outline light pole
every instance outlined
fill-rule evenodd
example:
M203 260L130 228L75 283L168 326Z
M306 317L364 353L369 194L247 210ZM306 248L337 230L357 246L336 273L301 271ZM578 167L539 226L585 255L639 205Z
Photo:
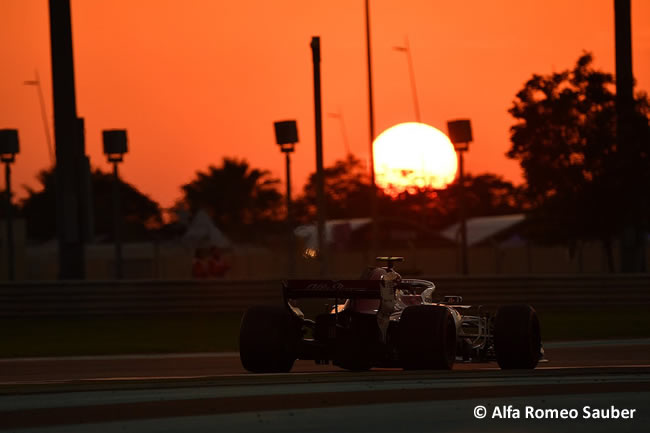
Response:
M19 146L18 131L14 129L4 129L0 131L0 158L5 164L5 176L6 188L5 192L6 198L6 230L7 252L7 276L9 281L13 281L15 277L15 259L14 255L12 201L11 184L11 163L15 161L15 156L19 151Z
M421 122L420 110L415 79L414 66L413 68L412 56L408 37L405 37L405 45L402 47L397 46L393 47L396 51L405 52L407 56L410 77L411 87L413 97L415 116L417 122Z
M632 162L638 157L636 148L634 144L634 86L631 27L631 0L614 0L615 32L616 95L615 103L616 115L617 147L624 163L624 170L635 170ZM623 212L624 217L622 231L620 235L620 246L621 272L646 272L647 223L640 216L646 214L648 208L641 194L635 194L625 200ZM629 190L635 186L628 186Z
M297 125L295 120L288 120L286 121L279 121L274 123L276 139L276 143L280 146L281 152L285 153L286 169L286 196L287 218L287 229L288 233L287 242L288 275L293 275L294 271L294 252L295 254L292 214L291 185L290 155L295 149L295 145L298 141Z
M310 45L312 52L313 75L314 91L314 115L316 154L316 188L317 210L317 229L320 266L320 276L325 275L328 267L328 248L325 237L326 215L325 185L323 162L322 110L321 79L321 60L320 37L316 36L312 38Z
M371 223L372 227L371 234L371 244L372 254L376 255L378 248L378 231L377 216L378 212L377 193L374 164L374 142L375 136L374 113L372 74L371 47L370 12L369 7L369 0L365 0L365 16L366 38L366 55L367 65L368 87L369 130L370 136L370 167L370 199Z
M338 119L340 122L341 131L345 148L346 150L346 155L350 155L351 153L346 129L344 119L340 107L339 107L337 112L335 113L328 113L328 116L332 118Z
M41 112L45 134L47 146L50 158L51 164L53 165L55 164L54 151L53 151L49 124L43 95L39 75L37 69L35 72L35 80L30 80L24 81L24 85L33 85L37 87Z
M54 138L56 162L55 169L56 187L56 217L58 249L58 279L83 279L85 275L85 251L87 242L86 235L89 230L89 212L85 211L90 205L90 198L83 186L85 179L88 162L85 149L85 136L82 123L77 114L70 0L49 0L49 18L54 130Z
M109 162L113 163L113 173L114 177L113 188L113 213L114 231L115 253L115 278L120 280L123 276L122 259L121 230L120 190L120 183L118 169L118 164L123 161L123 155L128 152L127 145L127 135L126 130L103 130L103 149L108 158Z
M472 140L472 133L470 120L464 119L462 120L455 120L447 122L449 137L455 149L458 153L459 163L459 209L460 225L461 247L461 271L463 275L468 275L468 270L467 232L466 221L465 194L464 173L464 166L463 153L469 150L469 144Z

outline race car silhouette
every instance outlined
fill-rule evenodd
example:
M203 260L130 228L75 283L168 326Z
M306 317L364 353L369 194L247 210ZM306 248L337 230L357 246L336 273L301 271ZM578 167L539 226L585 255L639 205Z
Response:
M529 305L509 305L500 307L494 315L478 306L463 305L461 296L446 296L442 299L434 299L435 284L430 281L404 278L394 270L394 263L402 261L402 257L377 257L386 264L382 267L369 267L359 280L288 280L283 282L284 305L278 306L267 305L250 307L242 318L239 340L241 361L244 368L255 373L289 372L296 359L313 360L320 364L333 364L349 370L361 371L376 367L400 367L406 369L451 369L455 361L484 362L496 360L502 369L534 369L543 353L539 320L535 310ZM312 320L305 317L298 304L299 300L307 298L322 298L327 300L327 308Z

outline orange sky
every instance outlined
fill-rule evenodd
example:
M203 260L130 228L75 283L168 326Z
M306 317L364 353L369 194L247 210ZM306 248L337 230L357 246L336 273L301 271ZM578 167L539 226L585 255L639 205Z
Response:
M324 155L326 165L344 156L345 148L339 120L326 114L342 112L352 153L368 159L368 119L363 0L246 0L227 2L212 0L135 0L90 1L72 0L72 13L78 114L86 119L86 148L93 165L109 169L101 152L101 129L128 128L130 151L120 169L125 179L167 207L180 197L180 185L191 180L195 171L220 162L223 156L245 157L254 167L267 168L284 181L284 159L274 142L273 121L287 119L298 120L300 142L293 157L294 188L300 188L315 167L312 71L310 37L321 36L323 101ZM518 164L505 158L512 120L507 111L515 94L532 73L548 73L571 67L584 49L594 53L596 67L614 72L614 31L613 0L495 0L489 1L371 0L371 14L376 133L397 123L415 120L406 55L392 48L410 39L422 120L446 132L446 120L463 117L472 119L475 140L465 161L470 172L497 172L516 182L522 181ZM52 116L48 9L46 0L0 0L0 128L19 128L21 151L14 166L14 184L19 197L26 195L21 184L36 185L34 175L49 163L36 88L21 83L33 78L35 67L40 73L50 121ZM633 63L638 89L650 90L650 1L632 0Z

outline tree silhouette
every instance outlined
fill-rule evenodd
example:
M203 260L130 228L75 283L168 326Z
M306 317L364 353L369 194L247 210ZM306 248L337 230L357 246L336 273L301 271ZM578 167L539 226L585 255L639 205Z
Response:
M610 269L613 268L611 240L620 230L625 212L633 202L635 212L647 221L648 194L639 195L639 187L647 188L650 184L650 174L648 114L648 98L640 94L636 99L633 143L625 143L627 148L624 153L616 139L616 121L614 80L611 74L595 70L592 65L592 56L587 53L581 56L573 69L545 76L534 75L517 94L510 113L518 122L510 128L512 145L506 156L519 160L527 182L526 195L533 206L532 220L533 233L540 239L555 242L560 241L574 244L577 240L598 239L602 241L609 257Z
M120 179L120 203L122 214L122 236L125 241L145 240L149 239L154 231L162 225L161 209L159 205L132 185ZM113 207L112 192L114 177L112 173L106 173L96 169L92 174L92 188L94 200L94 212L95 234L104 235L109 240L113 240Z
M505 180L502 176L491 173L484 173L476 175L469 173L464 176L466 216L470 218L474 217L504 215L519 213L530 207L523 193L523 187L513 185L510 181ZM435 221L437 227L442 228L459 221L459 208L460 184L456 181L444 189L437 190L435 205L431 218Z
M422 188L403 192L392 196L378 189L378 217L383 218L408 221L434 229L440 229L458 221L458 183L453 183L444 189ZM369 198L369 176L362 162L350 153L345 159L336 161L333 166L324 168L327 219L370 217ZM516 213L522 211L525 201L521 189L497 175L487 173L474 176L468 173L465 177L467 212L468 217ZM302 223L313 222L316 217L316 181L314 172L310 177L302 195L296 203L298 218Z
M211 217L217 226L227 234L237 239L250 240L260 233L266 231L271 227L275 227L282 218L283 206L282 195L278 192L277 187L279 180L271 177L269 170L251 169L247 161L228 158L224 158L221 167L209 166L206 172L197 171L195 179L189 183L182 186L183 196L182 200L188 207L191 213L195 214L199 209L204 209Z
M27 237L33 241L46 241L54 238L56 233L56 199L55 176L53 170L43 170L37 175L42 188L38 191L25 186L29 195L20 202L20 211L26 222ZM122 217L122 232L123 240L129 241L144 240L149 238L152 231L158 228L162 223L161 209L158 204L129 183L120 180L120 189ZM112 191L114 179L112 173L105 173L100 170L94 170L91 176L93 199L93 209L94 231L98 240L112 240L114 227L112 205Z
M393 217L406 216L414 222L427 225L434 229L441 229L459 221L459 198L460 194L458 182L454 182L443 189L423 188L413 191L405 191L394 197L388 196L391 200L383 200L380 205L383 215ZM515 186L498 175L490 173L484 173L479 175L465 174L465 193L466 214L468 218L483 216L503 215L522 212L527 207L522 188Z
M329 219L367 217L370 213L369 206L370 184L368 172L362 161L350 153L344 159L336 161L333 166L324 168L324 183L327 217ZM316 220L316 173L312 173L304 187L302 196L296 202L294 207L296 220L304 223Z

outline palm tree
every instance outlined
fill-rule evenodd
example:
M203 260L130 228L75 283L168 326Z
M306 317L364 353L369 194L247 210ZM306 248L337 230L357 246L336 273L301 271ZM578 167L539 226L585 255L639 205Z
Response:
M276 188L279 183L278 179L272 178L269 171L251 168L247 161L233 159L225 157L221 167L209 166L206 172L197 171L195 179L181 187L184 195L182 200L188 207L193 215L200 209L207 211L217 226L231 237L249 240L261 231L278 223L282 217L282 196Z

